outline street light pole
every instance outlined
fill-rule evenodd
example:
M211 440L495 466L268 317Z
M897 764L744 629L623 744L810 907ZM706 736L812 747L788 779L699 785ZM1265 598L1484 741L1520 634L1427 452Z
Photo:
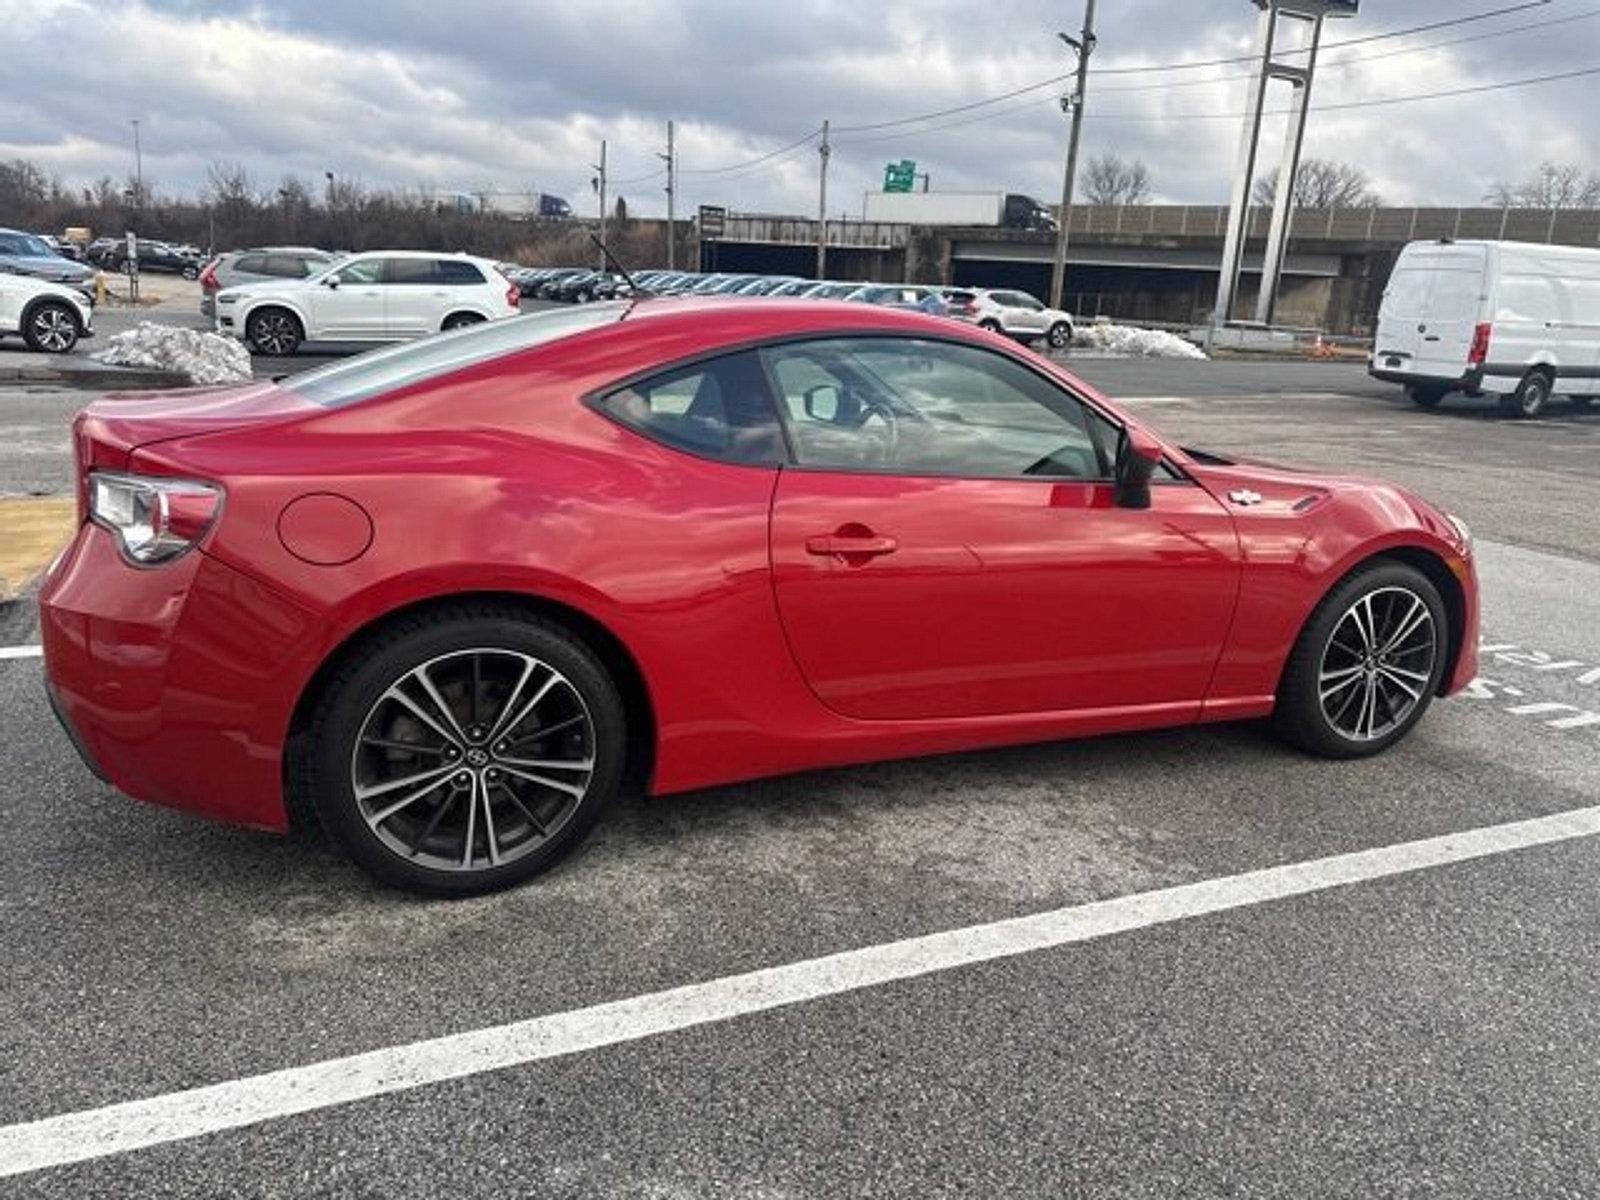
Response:
M142 165L142 152L140 140L140 119L131 119L135 157L135 195L136 205L142 208L143 200Z
M831 149L829 137L830 133L830 122L826 120L822 124L821 141L819 149L820 160L819 183L819 209L817 242L816 275L818 280L826 279L827 209L827 178Z
M1071 126L1064 177L1050 293L1050 306L1059 309L1063 304L1072 206L1090 59L1096 42L1093 30L1096 0L1085 0L1085 14L1081 37L1075 38L1063 33L1057 36L1077 53L1077 68L1074 95L1063 98L1063 107L1071 112Z
M607 141L601 140L599 162L595 167L597 173L595 184L599 200L599 238L601 245L599 267L601 271L607 270L605 251L607 239Z
M674 122L670 119L667 123L667 134L666 153L660 157L665 159L667 174L666 192L667 202L667 233L666 266L669 271L675 268L675 209L676 187L676 163L674 145Z

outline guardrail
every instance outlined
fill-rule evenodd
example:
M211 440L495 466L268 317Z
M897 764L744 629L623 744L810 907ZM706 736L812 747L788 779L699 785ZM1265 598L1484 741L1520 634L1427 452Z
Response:
M1600 245L1600 210L1576 209L1555 210L1483 208L1373 207L1365 208L1296 208L1291 227L1292 239L1398 243L1439 238L1509 240L1575 245ZM1222 237L1226 231L1227 207L1170 205L1108 206L1073 205L1070 214L1070 233L1088 235ZM1265 208L1253 207L1250 219L1250 237L1265 237L1270 214Z

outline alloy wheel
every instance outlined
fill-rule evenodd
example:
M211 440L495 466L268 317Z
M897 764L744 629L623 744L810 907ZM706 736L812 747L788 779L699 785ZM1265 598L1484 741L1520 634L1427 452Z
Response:
M77 337L76 323L70 314L58 307L48 306L39 310L32 318L31 327L35 342L44 351L55 353L65 352L73 346Z
M501 867L545 846L572 818L587 794L595 771L596 733L589 709L573 683L548 663L521 652L485 648L454 652L426 661L394 681L371 707L361 727L351 758L351 784L359 813L378 840L403 859L440 871L463 872Z
M1425 698L1431 686L1439 648L1437 628L1430 607L1423 598L1405 587L1384 587L1361 595L1337 621L1321 658L1318 681L1321 710L1328 724L1341 736L1359 742L1377 741L1404 724Z
M283 355L294 349L298 342L298 338L293 319L285 313L264 313L253 319L253 341L259 349L270 355Z

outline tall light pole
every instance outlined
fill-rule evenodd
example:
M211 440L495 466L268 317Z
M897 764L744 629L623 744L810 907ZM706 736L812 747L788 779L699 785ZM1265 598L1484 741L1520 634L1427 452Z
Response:
M1268 325L1273 319L1294 204L1294 194L1323 22L1326 18L1356 16L1361 0L1251 0L1260 11L1257 42L1259 65L1251 81L1234 179L1217 294L1210 326L1210 339L1230 321L1238 289L1248 232L1251 199L1267 90L1273 80L1287 81L1296 90L1276 187L1256 311L1256 321ZM1306 22L1312 27L1303 66L1280 60L1276 51L1280 22L1285 18Z
M828 221L827 216L827 181L829 162L831 154L830 137L830 122L826 120L822 124L821 139L819 150L820 159L819 182L819 210L817 240L816 279L821 280L826 278L826 254Z
M1096 0L1086 0L1084 22L1080 37L1074 38L1064 32L1057 35L1078 54L1074 93L1062 100L1063 108L1071 113L1071 129L1068 146L1050 293L1050 306L1059 309L1063 304L1072 206L1090 59L1096 43L1093 29Z
M674 269L675 253L675 208L676 186L676 163L674 145L674 122L670 119L667 123L666 153L660 156L666 161L667 179L665 190L667 199L667 233L666 266L669 271Z
M144 192L142 178L142 152L140 140L140 119L131 119L135 160L135 198L136 206L142 208Z
M599 162L592 167L597 173L592 182L599 199L599 240L601 244L599 267L601 271L607 270L605 250L607 239L607 141L601 140Z

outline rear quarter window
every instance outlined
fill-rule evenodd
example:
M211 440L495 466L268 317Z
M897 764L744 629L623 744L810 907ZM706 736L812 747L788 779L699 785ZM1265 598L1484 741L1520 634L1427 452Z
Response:
M442 283L454 285L478 285L486 282L482 272L475 264L454 260L440 260L435 263L437 280Z

